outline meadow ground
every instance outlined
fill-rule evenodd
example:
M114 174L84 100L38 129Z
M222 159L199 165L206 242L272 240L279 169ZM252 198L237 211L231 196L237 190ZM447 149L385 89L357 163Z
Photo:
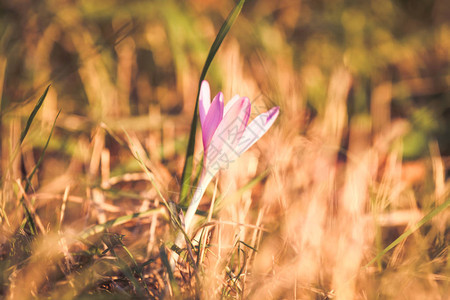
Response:
M107 1L20 0L0 2L1 179L0 184L0 298L8 299L128 299L144 298L257 299L444 299L449 296L450 186L450 12L445 0L411 1L380 0L374 1L240 1L243 11L234 10L236 19L226 19L236 6L235 1ZM236 161L223 169L209 185L196 214L190 245L179 250L174 244L179 223L194 191L202 160L202 138L200 128L189 135L203 67L213 59L206 76L214 95L222 90L226 102L235 94L249 97L252 103L251 119L277 105L281 114L266 134ZM180 194L188 144L195 137L192 170L186 195ZM224 40L214 57L208 54L215 39ZM169 264L175 250L181 255L173 271ZM232 28L220 36L222 23Z

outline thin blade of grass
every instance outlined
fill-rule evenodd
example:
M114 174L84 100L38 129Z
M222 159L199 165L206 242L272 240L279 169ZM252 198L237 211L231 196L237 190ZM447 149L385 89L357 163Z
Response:
M38 160L38 161L30 174L27 178L27 182L26 184L25 191L28 191L28 189L31 185L31 181L35 173L40 166L42 162L46 151L52 136L56 123L57 120L61 112L61 109L60 109L56 116L51 129L49 136Z
M107 245L108 249L104 253L108 251L115 257L114 264L119 268L121 273L126 277L134 288L137 298L143 299L145 294L144 291L147 292L149 291L141 286L141 285L135 277L133 273L133 269L118 255L114 249L116 246L120 246L124 247L122 239L123 239L123 236L118 237L118 236L113 234L107 238L102 238L103 242ZM126 253L132 257L131 253L127 250L124 251L128 252Z
M184 167L182 172L180 196L180 202L183 202L189 191L193 165L193 159L195 144L195 137L197 126L198 118L197 114L200 89L201 83L204 79L213 59L224 39L240 13L244 4L245 0L240 0L230 13L218 33L211 47L200 77L193 118L191 123L191 127L186 154Z
M136 260L130 250L123 244L122 243L122 247L130 258L134 264L135 270L134 270L141 280L141 283L143 286L148 295L150 295L150 292L148 287L145 281L145 279L143 275L141 267L138 264Z
M25 138L34 119L37 113L42 105L45 98L50 87L50 85L48 85L46 89L39 99L29 117L28 117L26 125L24 129L21 133L19 142L17 143L11 156L9 161L9 165L8 170L10 170L13 162L18 154L19 152L20 147L22 144Z
M24 190L26 193L31 185L31 181L38 168L39 168L42 162L48 146L50 141L58 118L60 114L61 110L60 109L53 123L49 136L38 160L38 161L30 174L26 179L26 185ZM23 229L28 221L30 228L30 230L33 235L37 233L34 220L33 221L32 215L28 208L24 202L24 196L22 196L21 201L26 213L26 218L20 227ZM41 103L36 105L35 110L33 110L34 116L37 112L36 108L38 105L41 106L49 87L48 86L43 96L38 100L42 102ZM29 125L31 122L34 117L29 116ZM22 133L25 138L26 133L25 129ZM29 127L28 123L27 121L28 129Z
M192 170L191 174L195 174L194 178L193 179L191 175L188 179L190 180L188 182L190 186L189 187L186 192L187 193L185 197L179 199L178 206L181 207L185 213L189 205L189 201L192 196L191 191L192 193L192 187L198 186L197 185L201 174L203 163L203 154L202 157L200 161L198 161L197 166L195 170Z
M45 98L47 94L50 87L50 85L48 85L41 97L40 97L33 110L28 119L25 127L21 134L20 140L19 144L23 144L22 143L25 138L34 119L37 113L42 105Z
M258 250L246 243L242 241L239 242L241 243L252 250L256 252L258 252Z
M184 235L185 239L191 243L187 234L184 229L184 227L181 223L181 221L178 216L176 212L162 194L156 182L153 174L149 170L145 164L138 151L130 148L133 156L138 162L141 167L146 174L150 181L152 185L155 189L159 197L160 197L168 211L171 219L179 230ZM130 146L134 148L134 146L130 137L127 132L123 129L124 132L128 139ZM192 244L191 245L193 248Z
M375 257L363 267L366 268L377 261L388 252L404 240L422 226L426 223L430 221L433 217L440 213L450 206L450 197L446 201L432 210L426 215L417 223L412 226L401 235L394 241L389 245Z
M240 265L239 270L234 280L234 282L239 290L242 291L242 289L237 285L240 277L244 272L245 267L247 263L247 256L244 250L240 248L240 245L238 248L238 255L241 251L243 256L243 261L242 265ZM236 263L240 264L240 257L239 259L238 257L238 262Z

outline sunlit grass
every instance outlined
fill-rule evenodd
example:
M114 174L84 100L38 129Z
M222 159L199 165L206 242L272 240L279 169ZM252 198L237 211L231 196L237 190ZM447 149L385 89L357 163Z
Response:
M51 298L56 299L192 298L215 299L442 299L449 294L449 208L450 203L448 119L450 28L440 0L415 6L385 0L357 5L296 1L220 1L157 2L63 1L22 4L2 4L0 23L1 160L0 205L0 297L7 299ZM209 184L193 222L191 242L179 249L174 243L199 175L202 156L200 131L195 129L198 86L205 74L214 91L223 90L226 100L237 94L250 96L254 116L274 106L281 106L279 119L264 137ZM175 251L180 256L172 271L171 260Z

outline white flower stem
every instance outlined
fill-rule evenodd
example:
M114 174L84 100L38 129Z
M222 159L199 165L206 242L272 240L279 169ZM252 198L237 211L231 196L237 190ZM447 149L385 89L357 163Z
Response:
M196 211L203 196L206 190L206 188L214 176L208 172L204 169L201 175L196 189L186 213L184 219L184 231L189 235L190 227ZM184 234L181 232L179 232L175 240L174 244L180 248L182 248L184 244ZM178 255L174 252L171 258L171 262L170 262L172 270L174 270L175 265L177 258L178 260Z
M210 180L206 183L206 177L202 176L199 181L196 189L189 206L184 217L184 225L186 233L189 234L189 230L196 211L203 196L205 192L206 187Z

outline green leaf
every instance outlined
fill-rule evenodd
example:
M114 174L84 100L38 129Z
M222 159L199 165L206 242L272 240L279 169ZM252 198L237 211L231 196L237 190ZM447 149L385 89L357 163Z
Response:
M186 154L185 162L181 181L180 202L183 202L189 192L192 172L193 164L193 159L195 143L195 137L197 126L198 118L197 114L198 110L198 105L201 82L203 81L214 57L227 34L231 27L234 23L242 9L245 0L240 0L230 13L218 33L211 47L204 66L200 77L198 90L195 107L194 111Z

